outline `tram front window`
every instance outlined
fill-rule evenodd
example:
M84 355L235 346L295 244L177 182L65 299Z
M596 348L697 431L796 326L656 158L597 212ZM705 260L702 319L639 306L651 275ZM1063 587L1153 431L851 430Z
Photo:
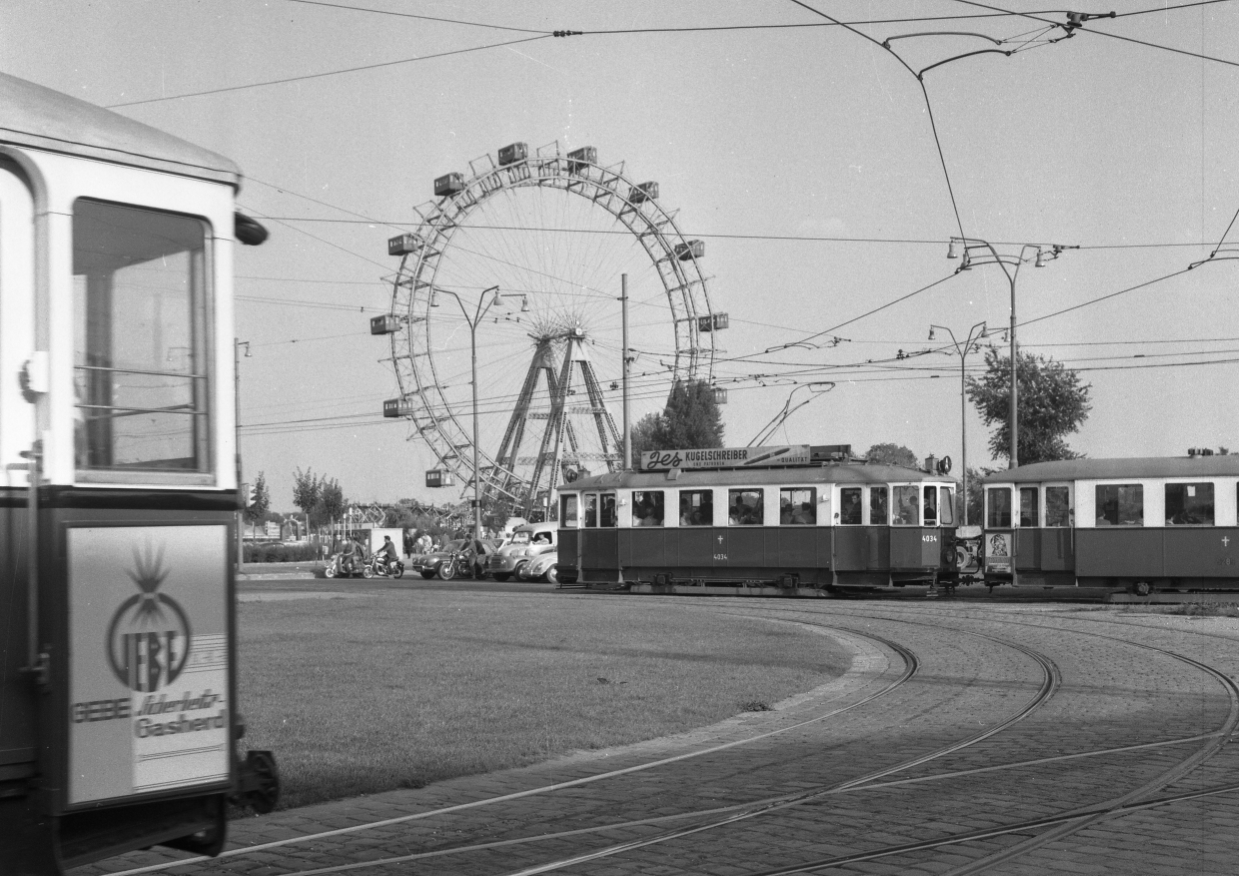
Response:
M1070 501L1069 488L1065 486L1051 486L1045 488L1045 511L1047 527L1065 527L1070 525Z
M1039 518L1038 495L1038 487L1021 487L1019 491L1020 503L1020 527L1037 527Z
M991 488L986 490L986 526L990 528L1003 528L1011 526L1011 489L1007 487Z
M914 485L894 486L894 496L895 514L892 521L892 525L920 525L920 516L918 504L918 487Z
M85 478L111 481L143 479L135 473L147 471L179 472L190 482L203 482L211 469L209 433L210 356L209 300L205 222L185 216L82 199L74 202L73 245L75 356L78 432L75 443L76 467Z

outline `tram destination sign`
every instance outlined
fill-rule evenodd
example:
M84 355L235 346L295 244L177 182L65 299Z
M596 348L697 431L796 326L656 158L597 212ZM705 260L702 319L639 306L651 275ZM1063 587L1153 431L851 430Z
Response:
M641 459L641 470L648 471L679 469L725 469L805 465L810 464L810 445L782 445L753 447L685 449L652 451L643 451Z

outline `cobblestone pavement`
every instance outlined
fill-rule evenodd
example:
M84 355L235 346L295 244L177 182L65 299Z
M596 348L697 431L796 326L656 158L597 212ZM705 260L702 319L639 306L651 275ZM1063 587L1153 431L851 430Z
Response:
M675 603L689 611L726 612L797 624L843 643L855 656L850 674L762 713L749 713L695 732L611 750L576 754L533 767L299 809L232 823L230 852L215 860L185 861L184 854L154 850L75 870L74 876L145 872L266 876L307 872L475 874L514 874L565 861L564 872L582 874L749 874L816 865L812 872L899 874L1233 874L1239 871L1239 752L1229 739L1239 724L1239 619L1175 617L1069 606L979 604L959 601L881 602L702 599Z

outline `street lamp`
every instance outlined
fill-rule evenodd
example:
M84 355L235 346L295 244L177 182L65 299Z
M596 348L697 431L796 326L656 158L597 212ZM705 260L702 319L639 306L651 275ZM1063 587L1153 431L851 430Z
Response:
M955 348L956 354L960 357L961 377L961 482L963 513L963 522L966 527L969 523L968 514L968 493L966 449L966 377L965 366L966 356L979 348L979 341L986 336L987 328L985 321L972 326L962 347L955 337L951 329L945 326L931 325L928 340L934 340L934 329L941 329L947 332Z
M479 465L478 381L477 370L476 335L477 327L493 305L505 303L497 285L483 290L471 318L464 302L457 293L437 287L432 287L429 305L433 307L439 306L437 299L438 294L450 295L456 301L470 330L471 348L472 397L472 443L474 494L473 500L474 514L474 540L481 538L480 470ZM522 295L523 303L522 310L528 310L528 301L526 296Z
M981 239L962 237L951 237L947 259L960 257L957 247L962 247L962 260L956 274L977 265L998 264L1002 269L1010 285L1010 324L1009 333L1010 355L1010 400L1009 423L1010 438L1009 469L1018 466L1018 410L1016 320L1016 283L1020 267L1029 260L1034 260L1034 267L1043 267L1046 262L1056 259L1065 249L1079 249L1078 245L1072 246L1057 244L993 244Z

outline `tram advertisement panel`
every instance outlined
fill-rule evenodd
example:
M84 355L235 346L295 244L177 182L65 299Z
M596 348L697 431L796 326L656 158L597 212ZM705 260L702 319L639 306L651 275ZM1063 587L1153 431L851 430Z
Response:
M647 451L642 452L640 464L643 471L652 471L668 469L709 469L809 465L811 453L809 445L787 445L734 448L718 448Z
M70 643L68 801L73 804L227 781L229 777L229 653L227 639L227 529L223 525L203 526L78 527L67 531Z

